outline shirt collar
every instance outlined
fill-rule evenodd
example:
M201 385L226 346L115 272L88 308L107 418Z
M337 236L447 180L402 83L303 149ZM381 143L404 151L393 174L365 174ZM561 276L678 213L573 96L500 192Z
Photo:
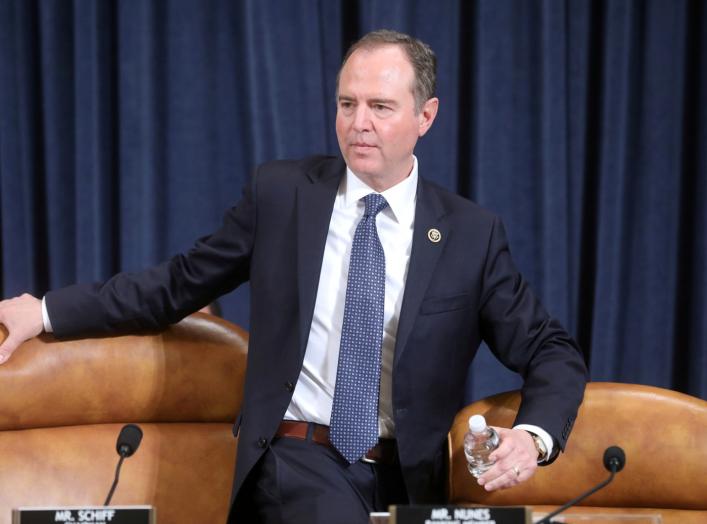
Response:
M412 224L414 217L418 177L418 159L413 155L413 167L409 176L397 184L381 193L388 203L388 207L381 212L389 211L397 222L403 224L408 223ZM346 176L340 189L343 193L345 207L357 205L360 199L372 192L378 193L366 184L347 167Z

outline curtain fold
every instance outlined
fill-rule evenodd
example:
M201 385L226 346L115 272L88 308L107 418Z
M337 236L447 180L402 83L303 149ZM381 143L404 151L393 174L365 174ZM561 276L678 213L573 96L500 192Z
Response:
M438 1L196 0L47 1L0 0L0 295L7 297L26 291L39 295L61 285L104 279L115 272L145 268L183 250L219 224L223 211L236 202L254 167L263 160L339 152L334 131L336 74L346 46L365 32L382 27L409 32L429 43L438 54L439 117L417 148L421 175L476 201L503 216L517 264L550 312L562 321L585 349L593 379L654 384L707 398L707 103L707 9L701 0ZM469 399L519 385L519 379L496 363L485 349L469 371ZM226 317L248 327L247 286L222 299Z

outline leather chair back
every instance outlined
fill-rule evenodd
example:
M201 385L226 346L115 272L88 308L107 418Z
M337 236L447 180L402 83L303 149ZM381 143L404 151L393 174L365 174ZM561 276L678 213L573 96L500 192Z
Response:
M629 508L632 513L661 513L665 522L707 522L707 401L661 388L629 384L595 382L589 384L566 450L553 464L538 469L536 475L527 482L507 490L489 493L482 489L468 472L463 452L463 441L468 419L472 414L483 414L491 425L511 427L520 403L519 391L499 394L471 404L459 413L449 434L449 503L492 505L528 505L547 512L574 498L610 475L603 465L603 453L608 446L617 445L625 450L626 465L609 486L586 499L575 512L612 514L624 512Z
M12 507L102 505L112 483L117 462L116 439L124 423L138 423L145 434L138 451L123 464L120 481L111 505L148 504L156 506L158 521L173 524L201 522L223 522L226 518L237 444L232 434L232 424L240 408L247 350L247 332L212 315L197 313L161 332L60 341L46 334L24 343L5 365L0 366L0 524L10 524Z

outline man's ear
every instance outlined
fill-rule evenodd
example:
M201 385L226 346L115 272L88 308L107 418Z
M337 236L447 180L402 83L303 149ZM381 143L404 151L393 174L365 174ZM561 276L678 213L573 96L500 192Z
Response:
M434 97L427 100L424 104L418 116L419 118L419 137L424 136L431 126L434 121L438 111L439 103L439 98Z

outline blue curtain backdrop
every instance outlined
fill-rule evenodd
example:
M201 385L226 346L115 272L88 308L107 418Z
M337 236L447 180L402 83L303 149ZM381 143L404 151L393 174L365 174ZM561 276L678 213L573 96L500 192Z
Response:
M361 34L381 26L409 32L430 43L439 56L440 115L418 149L422 175L475 200L504 216L516 261L546 305L577 338L587 354L593 379L654 384L707 398L707 99L707 8L701 0L604 1L598 0L382 1L285 0L59 1L0 0L0 295L8 297L27 291L37 294L72 282L102 280L117 271L144 268L189 247L192 241L216 227L224 210L235 202L253 167L262 160L338 151L333 128L335 76L345 47ZM517 386L518 381L483 353L471 368L469 398ZM223 298L225 317L247 326L247 287Z

